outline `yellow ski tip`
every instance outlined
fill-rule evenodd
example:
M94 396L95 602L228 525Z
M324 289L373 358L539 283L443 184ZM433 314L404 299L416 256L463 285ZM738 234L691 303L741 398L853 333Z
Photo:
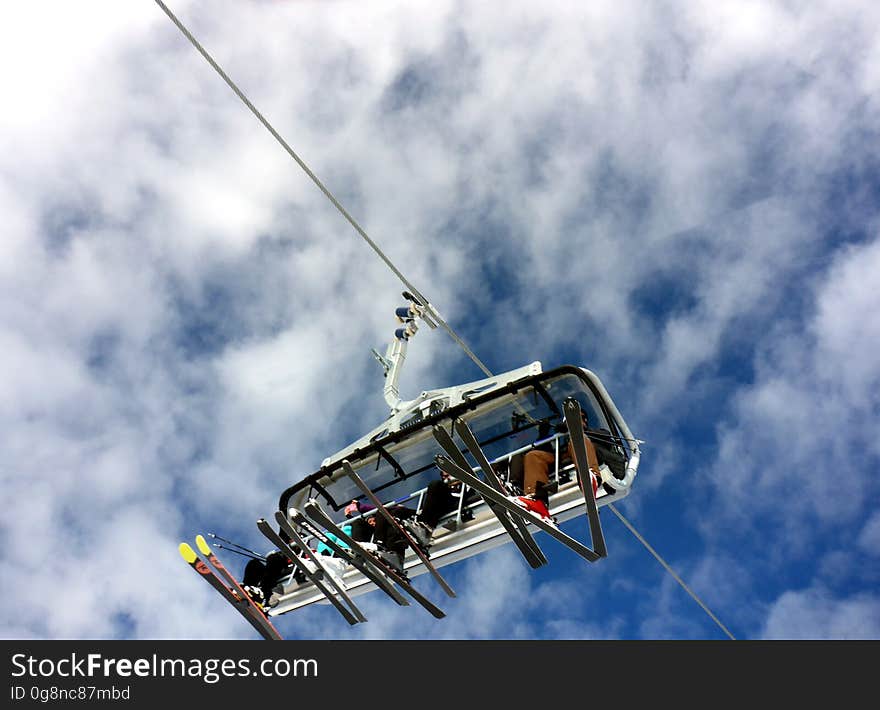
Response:
M204 537L200 533L195 539L197 546L200 552L206 555L212 554L212 550Z
M191 564L196 561L197 557L196 553L188 543L182 542L179 546L179 551L184 560L189 564Z

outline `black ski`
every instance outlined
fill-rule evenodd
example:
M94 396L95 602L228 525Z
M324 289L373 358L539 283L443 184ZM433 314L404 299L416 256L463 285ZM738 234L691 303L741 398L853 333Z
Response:
M325 596L328 600L340 613L350 625L354 625L362 621L346 607L322 581L322 577L330 577L323 573L323 568L319 567L316 571L312 571L290 547L272 528L266 520L261 518L257 522L257 526L261 533L268 539L284 554L291 560L294 565L306 575Z
M490 501L486 501L489 508L495 515L530 566L535 569L547 564L547 560L521 518L514 516L510 516L508 512ZM470 430L464 422L459 423L463 426L458 428L459 434L488 479L500 493L506 492L503 485ZM455 444L450 434L441 427L434 425L433 430L434 437L455 463L462 468L470 470L470 466L463 454Z
M304 507L306 514L320 525L334 534L348 545L354 553L359 555L374 570L389 577L402 588L414 599L435 617L439 619L445 617L445 613L437 607L414 588L407 578L392 566L380 561L377 557L368 552L356 541L349 536L324 513L314 500L309 500Z
M289 532L292 542L302 548L308 558L338 592L340 597L345 603L359 621L366 623L367 619L362 613L349 596L346 589L326 568L316 553L312 550L295 529L288 525L286 531ZM276 511L275 517L280 527L283 523L287 523L287 519L281 511Z
M252 612L260 618L277 640L283 640L280 634L271 623L264 611L245 591L236 579L221 562L202 535L197 535L195 539L198 549L202 554L221 575L227 583L234 591L237 596L244 598L250 604Z
M346 474L369 499L386 520L396 528L441 587L448 596L453 597L457 596L454 591L440 574L424 552L408 532L397 520L380 501L354 470L347 460L343 460L342 465Z
M270 629L262 620L254 614L248 600L238 597L209 567L196 553L188 543L181 542L179 546L179 551L184 560L204 579L259 632L262 637L267 640L280 640L281 638L274 629Z
M444 456L436 456L435 460L438 466L450 475L475 489L486 499L494 502L531 524L533 524L550 535L588 561L592 562L599 560L601 556L581 543L560 530L555 526L526 511L477 477L470 470L466 471Z
M594 493L584 437L580 405L576 400L571 399L564 402L563 409L566 424L568 428L570 441L572 445L574 462L581 489L584 496L586 513L588 518L592 542L597 554L603 557L608 555Z
M458 433L464 443L475 459L477 463L484 472L487 480L502 494L506 496L506 489L480 446L475 436L464 420L457 420L455 425ZM513 520L527 545L533 552L542 565L549 562L534 539L521 517L514 517Z
M292 521L331 548L336 554L354 567L392 598L397 604L408 607L409 603L383 575L377 573L358 556L342 546L332 538L328 537L316 524L310 521L298 509L290 508ZM276 519L282 528L290 535L291 524L280 511L276 511Z

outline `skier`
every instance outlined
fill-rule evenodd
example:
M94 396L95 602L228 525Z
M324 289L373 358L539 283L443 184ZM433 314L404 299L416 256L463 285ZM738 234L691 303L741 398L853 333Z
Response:
M441 471L440 478L429 483L420 509L417 515L404 520L404 525L424 550L428 549L433 541L433 533L440 519L448 513L456 509L458 502L455 491L460 491L461 487L460 482L450 477L448 473Z
M267 554L265 561L254 559L249 560L245 567L241 585L243 589L256 603L265 609L273 590L284 577L290 574L292 564L282 552L274 550ZM297 570L293 578L301 582L304 576Z
M550 469L555 463L555 454L549 442L526 453L524 459L524 495L510 497L514 502L550 522L554 522L549 513L549 495L550 491L549 476ZM598 459L594 445L586 433L589 428L589 419L585 410L581 408L582 431L593 490L594 497L598 488L598 481L600 476ZM574 453L570 435L567 449L569 458L574 461ZM539 433L539 439L543 437Z
M399 571L403 572L403 562L407 544L407 540L397 527L390 522L382 514L374 513L368 516L360 518L353 522L352 538L361 543L365 548L374 552L382 559ZM389 512L403 524L417 513L410 508L399 505L395 505L389 508ZM375 511L375 507L369 504L352 500L345 510L347 516ZM361 525L355 526L360 520Z
M323 541L319 541L316 550L318 554L326 556L335 557L336 553L332 548ZM334 534L326 531L325 535L331 540L344 549L349 549L348 544ZM347 535L352 536L353 527L351 523L347 523L341 526L342 531Z

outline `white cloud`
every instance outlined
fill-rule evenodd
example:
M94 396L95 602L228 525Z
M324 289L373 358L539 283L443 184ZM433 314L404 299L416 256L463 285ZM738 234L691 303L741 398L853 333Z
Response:
M817 291L815 314L803 333L777 328L759 362L754 385L742 389L735 402L735 422L721 431L719 457L712 476L724 496L718 501L739 518L744 504L753 509L774 509L776 518L784 524L803 523L803 515L814 516L819 525L865 513L864 504L876 486L872 472L877 461L876 445L872 444L880 369L869 353L880 347L880 330L877 326L878 295L871 285L879 268L880 242L874 241L842 253Z
M34 4L5 8L0 37L5 56L16 61L4 61L0 72L5 94L13 99L16 110L4 111L0 117L0 136L11 130L23 130L35 138L39 135L63 137L68 124L66 112L74 108L83 111L88 110L81 100L93 91L96 66L102 62L112 60L128 43L143 36L144 30L160 24L155 8L148 5L126 8L110 0L99 0L77 7L67 4L54 5Z
M869 519L859 536L857 541L860 547L870 555L875 557L880 555L880 513L875 512Z
M859 140L876 124L876 10L871 3L729 4L646 10L640 3L568 3L410 7L408 4L222 3L205 13L191 3L172 4L205 45L404 272L435 302L493 369L512 368L539 358L548 366L571 360L600 372L638 435L653 440L653 461L645 457L639 511L659 509L669 491L699 490L726 517L687 519L707 542L707 559L688 563L703 589L717 587L730 551L717 548L732 522L761 527L764 515L777 514L801 553L812 543L808 528L855 525L869 550L876 525L866 521L878 444L870 434L877 413L876 219L865 208L871 191L848 190L847 220L875 225L854 247L827 244L829 175L871 165L871 143ZM3 635L37 637L251 635L177 559L176 542L213 525L254 544L252 519L270 513L280 491L385 416L380 373L368 348L383 349L401 286L155 6L146 3L136 14L106 2L60 12L47 24L39 6L18 8L6 16L0 32L0 486L4 501L15 501L0 514L5 548L0 576L12 581L14 603L2 618ZM481 557L455 569L461 593L442 624L369 598L370 624L356 632L375 637L601 637L634 634L639 622L612 611L599 618L579 603L571 576L536 586L509 549ZM414 340L402 381L402 395L479 376L440 332ZM691 398L727 397L716 460L694 467L689 448L671 434L700 408ZM670 589L664 607L677 616L642 626L644 635L698 635ZM852 594L833 625L809 615L809 634L847 634L848 615L871 600ZM332 609L308 610L288 625L294 635L322 636ZM542 628L504 612L533 598L541 601ZM765 627L774 635L784 611L806 596L782 594ZM739 347L738 361L755 363L741 383L721 362ZM64 606L32 591L67 585ZM72 541L65 556L26 552L53 549L59 533ZM829 475L836 472L849 495L827 498ZM192 608L206 608L216 624L193 623ZM727 592L718 592L722 607L736 604ZM864 465L848 466L857 448Z
M829 272L828 279L818 299L818 310L813 329L817 342L816 365L817 373L834 384L834 395L839 396L857 411L864 411L867 415L878 402L877 394L880 383L880 367L871 352L880 345L880 298L876 288L876 280L880 270L880 240L876 240L860 248L853 248L840 255Z
M804 590L790 591L780 596L769 611L760 637L766 639L801 639L810 640L833 639L876 639L880 634L880 600L873 594L863 594L848 598L836 598L823 587Z

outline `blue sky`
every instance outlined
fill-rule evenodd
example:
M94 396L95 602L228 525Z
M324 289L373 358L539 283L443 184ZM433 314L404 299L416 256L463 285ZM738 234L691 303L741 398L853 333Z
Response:
M179 2L169 4L283 136L495 373L530 363L582 365L599 374L635 434L646 442L633 493L618 507L738 638L880 638L880 449L876 436L880 414L880 141L880 11L870 2L591 3ZM4 373L0 403L0 572L5 595L0 632L6 638L253 638L252 630L180 561L176 543L210 531L263 548L254 520L272 515L280 492L385 418L381 372L369 348L385 349L402 286L154 5L90 2L82 6L30 6L4 10L0 41L4 109L0 114L0 359ZM370 622L351 628L330 608L311 607L277 619L288 638L712 639L725 635L609 511L602 512L609 557L592 566L539 535L551 565L532 573L509 545L443 570L459 597L449 600L423 576L417 584L448 612L442 622L373 594L360 598ZM442 332L423 330L412 343L401 383L402 396L478 378L481 373ZM585 520L564 527L583 537Z

